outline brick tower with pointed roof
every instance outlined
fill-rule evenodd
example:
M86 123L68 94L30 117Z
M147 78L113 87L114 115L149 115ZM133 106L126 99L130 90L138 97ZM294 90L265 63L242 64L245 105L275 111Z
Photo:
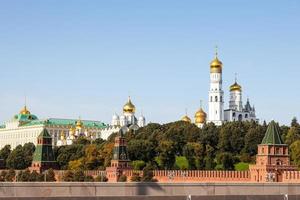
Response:
M34 170L40 173L50 168L55 169L57 169L57 164L55 160L54 154L52 146L52 138L46 129L43 129L37 139L37 144L33 157L33 159L31 167L29 168L31 171L35 171Z
M115 138L115 141L113 153L113 157L111 161L111 166L106 168L107 177L109 182L117 182L119 178L123 173L124 170L128 170L132 169L130 165L129 164L130 160L128 156L127 149L127 144L126 140L124 136L123 129L120 129L119 133L118 134Z
M289 154L288 145L283 143L282 139L281 139L279 127L275 121L271 121L268 127L264 137L262 141L258 146L258 152L256 156L256 165L250 165L251 181L256 182L282 182L282 175L284 171L293 171L297 169L297 167L290 164L290 158Z

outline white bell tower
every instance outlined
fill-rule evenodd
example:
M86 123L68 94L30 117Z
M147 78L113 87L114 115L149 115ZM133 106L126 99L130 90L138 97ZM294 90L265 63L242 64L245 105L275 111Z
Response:
M216 49L215 58L210 64L210 79L209 102L209 109L208 122L212 122L216 125L221 125L224 120L224 93L222 89L222 62L218 60L217 46Z

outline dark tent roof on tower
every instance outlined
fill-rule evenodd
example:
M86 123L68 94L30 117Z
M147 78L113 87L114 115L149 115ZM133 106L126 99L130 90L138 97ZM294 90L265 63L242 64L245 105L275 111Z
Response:
M277 124L272 120L269 124L266 132L261 144L284 144L281 138L279 128Z

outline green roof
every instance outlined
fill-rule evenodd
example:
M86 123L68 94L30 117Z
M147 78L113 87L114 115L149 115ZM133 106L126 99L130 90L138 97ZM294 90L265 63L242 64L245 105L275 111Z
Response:
M267 130L261 144L284 144L280 136L280 131L278 125L274 122L276 121L271 121L268 126Z
M51 136L46 129L43 129L41 133L39 134L38 138L53 138Z
M50 119L42 120L35 120L29 121L29 122L24 124L23 126L44 125L50 125L71 126L75 126L78 120L74 119L66 119L52 118L48 118ZM82 120L81 120L83 124L84 127L89 128L106 128L107 126L106 124L100 121Z
M40 161L41 162L55 162L54 151L53 153L52 144L52 139L47 130L45 129L40 133L41 134L37 137L42 140L42 142L37 144L36 147L33 157L33 161L36 162Z

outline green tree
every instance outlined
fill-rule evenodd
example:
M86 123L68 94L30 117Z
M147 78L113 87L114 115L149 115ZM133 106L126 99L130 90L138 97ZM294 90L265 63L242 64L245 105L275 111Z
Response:
M217 159L217 163L222 166L224 170L234 170L234 164L235 162L233 157L231 153L227 152L223 152L223 153L218 154Z
M295 116L292 120L291 125L291 127L299 127L300 126L296 117Z
M291 157L294 163L300 168L300 140L297 140L293 142L290 147L291 155Z
M159 148L158 146L159 152L159 157L161 164L161 166L165 169L172 169L173 165L174 167L175 159L175 151L174 142L170 141L160 141L159 144Z
M134 160L136 161L132 161L132 165L134 170L142 170L146 165L146 163L144 161L140 160Z
M29 156L25 156L25 154L21 145L18 145L11 153L8 157L7 160L7 166L8 168L17 169L26 169L24 168L28 167L25 159L26 158Z
M292 126L288 131L285 141L286 144L290 145L295 141L300 139L300 127L294 126Z
M35 150L35 147L33 143L25 143L23 147L22 146L23 155L24 153L25 168L29 167L29 165L30 167L33 159L33 154Z
M11 152L11 146L9 145L5 145L0 151L0 158L4 160L4 166L6 166L6 161Z

